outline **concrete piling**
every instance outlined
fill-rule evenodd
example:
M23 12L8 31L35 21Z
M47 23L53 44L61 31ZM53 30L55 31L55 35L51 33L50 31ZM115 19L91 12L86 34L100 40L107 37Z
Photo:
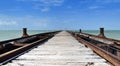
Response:
M104 28L100 28L100 32L99 37L105 37L104 32Z
M79 32L82 33L82 29L80 29Z
M21 37L27 37L28 36L27 32L27 28L23 28L23 36Z

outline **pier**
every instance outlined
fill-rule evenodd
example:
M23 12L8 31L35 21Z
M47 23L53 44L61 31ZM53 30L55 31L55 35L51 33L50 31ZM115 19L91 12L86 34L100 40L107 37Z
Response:
M20 38L13 39L5 41L0 42L1 44L1 51L6 48L7 44L9 48L9 45L16 48L12 49L11 49L1 52L0 57L0 64L3 66L119 66L120 62L120 61L119 50L120 52L119 43L120 41L118 40L107 38L105 37L104 32L104 28L102 28L100 29L100 33L98 36L85 33L81 32L83 31L81 29L80 32L66 31L57 31L45 33L37 34L29 36L27 33L27 29L25 27L23 30L23 36ZM110 49L114 47L116 49ZM11 44L8 44L9 43Z

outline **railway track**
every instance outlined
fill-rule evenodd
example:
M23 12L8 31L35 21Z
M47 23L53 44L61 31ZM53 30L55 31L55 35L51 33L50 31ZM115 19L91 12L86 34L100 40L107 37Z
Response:
M35 48L20 56L8 63L2 66L111 66L106 60L95 53L89 48L85 47L84 44L78 42L71 34L66 31L63 31L57 34L53 37L47 41L42 45L38 46Z
M70 32L68 33L65 31L62 32L61 31L57 31L44 33L32 35L29 36L27 33L27 29L25 27L23 30L23 36L21 38L17 38L9 40L3 41L0 42L0 65L6 64L6 63L11 61L12 60L17 58L20 59L24 58L25 55L27 58L26 59L27 64L29 59L30 59L29 57L27 57L30 54L35 56L34 54L28 53L30 51L35 48L47 41L48 39L53 38L48 42L43 46L36 49L42 52L41 53L45 54L46 53L48 54L44 56L42 55L38 56L34 57L31 56L31 60L32 59L36 59L36 57L38 57L40 59L46 60L46 63L42 61L30 61L35 63L39 62L47 64L47 63L55 65L53 64L55 63L57 65L62 64L64 66L71 64L69 63L79 64L78 62L82 63L83 65L85 64L92 65L99 64L99 62L101 60L102 60L103 63L100 62L100 63L104 65L105 64L109 65L118 66L120 65L120 40L117 40L105 37L104 32L104 28L102 28L100 29L100 33L99 35L95 35L84 33L80 30L80 32L67 31ZM80 60L81 58L85 59L87 58L83 56L83 57L80 56L82 52L84 54L85 48L86 49L91 51L92 53L93 50L93 54L98 54L99 60L99 61L96 62L97 61L91 62L90 60L94 60L96 59L91 59L91 56L85 54L87 56L90 58L89 60L90 61ZM82 50L81 53L76 53L77 49ZM15 60L17 61L12 61L15 62L23 62L20 60ZM83 48L83 50L78 47L80 42L81 48ZM65 50L68 50L74 52L74 53L71 53ZM78 44L77 41L72 37L74 37L79 41ZM108 64L106 63L106 59L109 63ZM70 54L74 55L75 54L75 56L71 56ZM56 34L60 32L60 34ZM51 62L49 61L47 60L51 60ZM51 37L55 36L54 37L54 38ZM44 52L45 50L47 52ZM26 53L27 53L29 54L27 55ZM53 55L50 54L54 53L53 54ZM23 56L21 57L20 57L21 55ZM56 61L56 62L54 61L55 59ZM61 59L62 63L60 61ZM73 45L74 47L71 46ZM87 48L88 46L89 48ZM90 47L91 49L89 49ZM92 51L90 50L92 49ZM44 51L42 51L43 49ZM89 53L88 51L87 53ZM48 59L47 57L48 55ZM92 57L94 57L93 55ZM44 48L45 47L47 48ZM64 54L61 54L62 53ZM99 57L100 56L102 57ZM76 60L78 61L75 61ZM24 54L24 56L23 55Z

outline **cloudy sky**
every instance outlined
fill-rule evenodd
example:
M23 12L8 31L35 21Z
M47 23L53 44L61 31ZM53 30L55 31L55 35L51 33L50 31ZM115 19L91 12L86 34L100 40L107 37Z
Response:
M11 30L15 29L16 30L20 29L24 27L27 27L28 29L37 30L45 30L62 29L80 29L78 28L86 29L95 30L93 29L98 29L101 27L105 27L103 28L108 29L119 30L120 28L120 0L0 0L0 30Z

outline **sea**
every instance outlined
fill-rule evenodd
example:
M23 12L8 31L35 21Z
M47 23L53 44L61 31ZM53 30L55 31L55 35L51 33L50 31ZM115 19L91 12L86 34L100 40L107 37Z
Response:
M11 39L18 38L22 37L23 32L21 31L23 30L0 30L0 41L3 41ZM47 32L51 32L51 30L29 30L26 32L30 35L38 34Z
M20 30L0 30L0 41L3 41L11 39L18 38L22 36L22 31ZM120 40L120 30L105 30L105 35L106 37L115 39ZM51 30L28 30L28 34L30 35L42 33L49 32L51 32ZM97 35L99 34L99 30L84 30L81 32L86 33Z
M120 40L120 30L106 30L105 29L104 34L107 38L111 38L115 39ZM95 35L99 35L99 30L84 30L81 32L86 33L87 33Z

